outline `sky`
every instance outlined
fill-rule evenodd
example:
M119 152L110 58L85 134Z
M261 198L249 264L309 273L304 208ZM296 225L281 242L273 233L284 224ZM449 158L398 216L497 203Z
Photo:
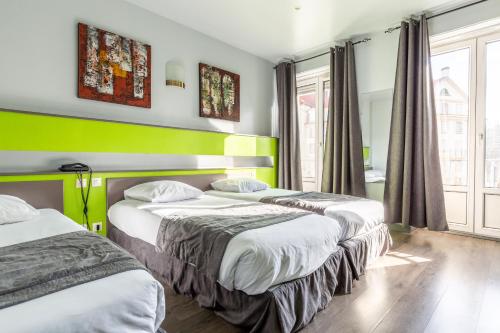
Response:
M469 56L470 52L469 48L465 48L459 50L448 52L433 56L431 62L433 77L434 79L438 79L442 77L441 70L445 67L450 67L449 75L451 79L455 81L464 92L468 95L469 78L470 58Z
M488 127L498 125L500 125L500 41L496 41L491 43L487 44L487 55L486 66L487 70L486 93L486 122Z
M486 123L488 128L493 128L500 124L500 41L495 41L487 44L486 61L487 80L486 83ZM446 66L450 67L450 77L468 94L468 87L470 63L469 56L470 52L469 48L465 48L433 56L431 64L432 66L433 78L437 79L441 77L441 69Z

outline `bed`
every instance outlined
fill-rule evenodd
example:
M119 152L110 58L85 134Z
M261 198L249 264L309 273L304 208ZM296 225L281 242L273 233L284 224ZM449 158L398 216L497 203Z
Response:
M214 196L248 201L269 203L308 210L337 220L340 224L342 228L342 236L341 240L346 240L369 232L384 222L384 208L381 202L373 200L352 196L327 193L313 192L303 192L272 188L248 193L227 192L214 190L205 191L206 194Z
M272 188L253 192L244 193L209 190L204 193L211 196L274 204L289 207L299 208L329 217L339 222L342 231L339 245L345 248L352 268L354 278L358 279L365 271L368 264L379 256L386 254L392 244L392 240L388 227L384 223L384 207L379 201L346 195L315 192L303 192Z
M345 294L351 291L353 279L345 249L339 246L340 226L334 220L298 209L204 195L198 198L172 203L149 203L123 198L123 191L135 185L159 179L178 180L206 191L210 183L223 175L195 175L197 176L108 179L108 237L132 253L151 270L158 279L173 288L176 292L196 299L200 306L211 309L227 321L253 332L295 332L309 323L316 313L327 306L335 294ZM243 217L246 223L258 223L259 227L247 229L237 233L226 242L222 252L211 249L224 243L218 233L215 240L203 233L182 234L181 238L170 237L178 231L172 229L165 233L165 225L173 225L181 218L180 229L189 229L194 218L202 220L202 225L212 226L225 220L225 215L231 220ZM168 246L179 243L180 238L186 244L195 239L197 243L194 247L182 247L182 252ZM205 240L209 246L198 247L198 240ZM212 253L222 253L220 260L214 260L219 256ZM277 217L285 220L273 222ZM184 257L184 253L190 253L191 257ZM167 242L161 243L166 236Z
M3 266L2 277L0 284L0 326L4 332L157 332L161 332L160 325L165 317L165 304L163 287L137 260L104 238L89 232L62 214L62 200L63 186L61 181L48 181L46 182L0 183L0 193L16 196L26 200L37 209L39 214L33 218L25 221L0 225L0 260ZM104 252L104 257L116 255L116 262L101 260L107 271L101 272L98 268L78 262L65 266L76 252L85 252L85 262L94 260L91 253L112 248L115 252ZM47 271L52 265L58 263L57 269Z

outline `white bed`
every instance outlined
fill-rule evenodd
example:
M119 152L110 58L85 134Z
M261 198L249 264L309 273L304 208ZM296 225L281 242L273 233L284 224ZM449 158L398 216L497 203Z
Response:
M66 289L58 292L0 310L0 331L12 333L19 332L45 332L49 333L94 332L140 332L149 333L157 331L165 316L165 304L163 288L150 274L143 270L134 270L113 275L109 277ZM0 225L0 247L2 247L70 232L83 230L83 228L54 209L40 209L40 215L30 220L11 224Z
M384 208L381 202L373 200L364 200L362 201L347 201L333 205L325 209L324 215L336 219L342 229L341 241L349 239L369 232L380 224L384 222ZM212 196L218 197L257 202L266 197L281 196L286 196L300 193L302 192L273 188L249 193L244 193L228 192L213 190L206 191L205 194ZM354 220L348 218L339 220L338 215L343 212L355 213L358 218ZM353 228L352 224L356 224Z
M228 244L220 268L218 282L225 288L229 290L240 290L250 295L260 294L278 284L305 276L311 273L321 266L329 256L337 251L341 230L339 225L336 221L319 215L310 214L289 221L243 232L235 236ZM142 240L155 246L158 232L162 217L181 211L187 211L197 208L205 208L216 209L220 207L245 204L249 202L238 200L204 195L199 198L169 203L149 203L129 199L118 202L109 209L108 214L110 222L117 228L128 235Z

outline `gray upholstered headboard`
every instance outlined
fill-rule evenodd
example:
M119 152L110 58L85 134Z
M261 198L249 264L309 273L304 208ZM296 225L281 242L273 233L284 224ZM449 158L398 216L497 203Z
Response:
M124 199L124 195L123 192L127 189L136 185L148 182L162 180L170 180L182 182L198 188L203 191L209 190L211 183L217 180L227 178L227 174L203 174L199 175L169 176L142 177L120 178L107 178L106 185L107 208L111 207L115 203Z
M0 194L10 195L18 197L24 200L37 209L46 208L50 208L55 209L64 214L64 191L63 180L51 180L49 181L29 181L7 182L0 182Z

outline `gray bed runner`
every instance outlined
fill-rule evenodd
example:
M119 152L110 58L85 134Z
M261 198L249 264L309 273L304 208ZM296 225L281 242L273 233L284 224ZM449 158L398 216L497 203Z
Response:
M302 210L279 206L256 203L250 203L214 209L193 209L188 213L182 212L164 217L159 229L157 239L157 249L167 254L195 267L200 271L205 273L215 280L217 279L221 262L229 241L238 234L248 230L260 228L288 221L311 214Z
M128 253L104 237L85 231L78 231L22 243L0 248L0 309L8 307L75 286L126 271L146 268Z
M343 204L347 202L362 201L367 201L368 199L354 196L337 194L318 192L303 192L284 196L271 196L260 199L260 202L269 204L273 204L290 207L298 208L314 212L323 216L326 208L336 205Z

